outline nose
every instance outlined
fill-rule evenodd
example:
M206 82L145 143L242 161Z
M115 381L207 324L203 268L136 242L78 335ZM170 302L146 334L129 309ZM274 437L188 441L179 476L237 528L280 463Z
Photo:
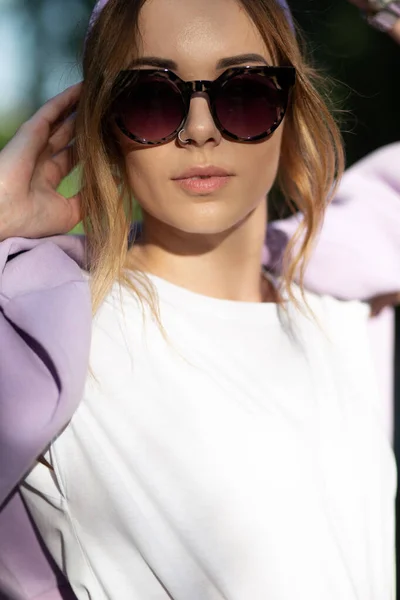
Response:
M208 143L212 143L217 146L221 141L222 137L215 123L211 113L209 97L207 93L203 92L195 92L191 98L189 112L184 127L184 133L182 137L191 141L191 145L202 146Z

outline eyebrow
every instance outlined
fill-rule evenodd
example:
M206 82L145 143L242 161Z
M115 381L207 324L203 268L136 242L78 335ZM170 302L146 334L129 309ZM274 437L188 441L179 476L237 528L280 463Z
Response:
M246 54L242 54L221 59L216 63L216 69L220 70L246 63L262 63L268 66L270 65L262 55L251 53ZM138 66L142 66L146 65L163 68L171 70L178 70L178 64L171 60L153 56L146 56L135 59L130 65L130 68Z

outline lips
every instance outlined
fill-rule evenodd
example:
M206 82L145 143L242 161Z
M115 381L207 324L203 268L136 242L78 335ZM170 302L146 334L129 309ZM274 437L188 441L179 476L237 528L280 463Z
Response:
M203 179L215 177L227 177L233 174L226 170L218 167L213 166L209 166L205 167L197 166L188 169L176 177L172 178L175 180L182 180L195 178L199 178Z

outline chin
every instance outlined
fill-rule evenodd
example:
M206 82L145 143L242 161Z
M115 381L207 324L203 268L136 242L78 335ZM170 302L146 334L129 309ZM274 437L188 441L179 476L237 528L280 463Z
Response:
M210 211L205 214L203 210L202 213L188 215L186 219L182 214L179 219L174 219L165 224L170 226L183 233L191 235L204 236L216 236L227 234L237 227L247 219L248 213L238 215L228 214L221 214L221 211Z
M160 198L159 202L155 201L152 205L143 206L145 222L147 220L149 228L161 235L170 235L178 237L187 235L198 236L222 236L230 233L241 225L253 215L257 221L266 218L263 207L266 203L262 201L265 197L258 201L253 198L251 203L242 201L243 199L219 195L212 197L189 198L182 203L181 199L171 198L169 203L166 196ZM262 209L258 218L257 213L258 209ZM154 200L158 199L158 195L153 195Z

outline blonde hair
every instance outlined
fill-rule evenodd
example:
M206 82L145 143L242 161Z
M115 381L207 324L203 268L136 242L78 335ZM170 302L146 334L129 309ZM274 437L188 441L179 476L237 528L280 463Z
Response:
M138 51L140 36L138 25L139 13L146 0L109 0L88 36L83 59L84 84L77 114L76 135L76 152L82 171L82 212L84 228L87 236L88 266L91 276L92 305L94 315L116 281L133 292L143 304L143 285L139 289L129 275L130 269L127 241L133 212L133 200L130 192L123 154L113 139L106 116L110 107L112 86L119 72L128 66ZM285 202L291 211L301 211L303 218L285 253L282 280L289 297L296 303L292 290L293 279L298 276L302 290L304 272L309 256L323 220L326 207L333 194L344 167L344 153L339 129L319 90L323 88L324 80L306 59L303 46L289 24L284 12L276 0L238 0L256 25L277 65L293 65L297 72L297 79L285 119L280 164L277 181ZM157 315L156 301L150 292L146 299L150 304L153 313ZM115 169L119 175L121 183L116 182Z

